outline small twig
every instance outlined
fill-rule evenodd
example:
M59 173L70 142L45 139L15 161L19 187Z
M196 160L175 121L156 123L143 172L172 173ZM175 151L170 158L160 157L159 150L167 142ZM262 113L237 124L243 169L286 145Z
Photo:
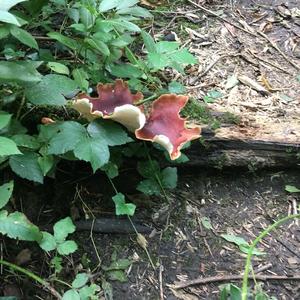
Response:
M273 266L271 263L269 263L253 271L257 274L260 273L269 269Z
M194 2L190 0L187 0L188 2L197 7L203 11L210 14L223 21L238 29L251 35L257 37L257 34L249 31L230 21L225 18L224 18L220 16L214 12Z
M257 33L266 39L274 49L278 51L284 59L288 62L294 67L298 70L300 70L300 67L291 60L277 45L277 44L270 39L266 34L260 31L257 31Z
M226 276L217 276L202 278L197 278L197 279L184 282L182 283L171 287L175 289L180 289L196 285L201 285L215 282L234 281L240 280L243 279L243 275L230 275ZM273 275L256 275L255 278L257 280L263 281L272 280L300 280L300 274L291 277L287 276ZM253 275L248 278L254 280Z
M160 296L160 300L164 300L163 284L162 274L164 270L163 264L162 266L160 263L159 272L159 282Z

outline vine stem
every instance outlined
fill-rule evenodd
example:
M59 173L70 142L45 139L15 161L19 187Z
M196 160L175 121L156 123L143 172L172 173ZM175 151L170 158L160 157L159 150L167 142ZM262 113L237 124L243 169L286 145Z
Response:
M6 266L12 270L15 271L22 273L28 277L32 279L40 284L46 289L55 297L60 300L62 299L62 296L46 281L37 275L21 267L14 264L1 259L0 260L0 264Z
M259 235L253 242L250 246L246 260L246 263L243 277L242 290L242 300L247 300L248 286L248 281L252 255L253 255L253 251L257 244L267 235L273 230L277 227L289 220L293 219L300 218L300 214L293 214L295 215L290 215L283 218L277 221L268 227L262 232Z

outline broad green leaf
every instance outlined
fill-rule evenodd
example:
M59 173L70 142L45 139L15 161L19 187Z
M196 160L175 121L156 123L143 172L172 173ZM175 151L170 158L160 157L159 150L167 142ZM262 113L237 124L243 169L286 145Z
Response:
M80 299L82 300L86 300L95 299L97 298L94 298L96 293L100 291L101 290L99 286L95 284L91 284L90 286L86 286L82 287L79 291ZM107 298L108 300L110 299L108 298ZM106 297L106 292L105 295Z
M112 261L110 265L107 267L103 266L103 270L107 271L116 270L126 270L132 263L132 261L128 259L117 259L119 260Z
M25 94L27 98L27 100L37 105L65 105L66 102L65 97L75 92L77 88L77 84L69 78L65 76L61 75L50 74L43 77L42 81L34 85L29 87L25 90Z
M242 298L241 293L241 289L238 287L232 284L230 284L230 300L241 300Z
M27 1L25 0L1 0L0 5L0 10L7 11L8 11L14 6L21 2Z
M113 178L117 177L119 175L118 166L110 161L102 167L101 168L102 171L107 172L105 173L109 176L108 177L112 179Z
M98 138L100 139L105 143L110 146L116 146L125 144L132 141L132 140L128 135L127 133L121 126L114 122L111 122L107 120L98 120L89 124L87 130L90 136L94 138Z
M237 246L244 245L248 245L248 243L244 238L230 234L221 234L221 238L222 237L229 242L236 244Z
M201 222L202 224L206 229L211 230L213 229L211 222L211 220L207 217L201 217Z
M62 33L54 32L49 32L47 35L51 38L55 39L56 40L62 44L68 47L73 50L76 50L78 47L78 42L75 40L61 34Z
M111 26L116 30L122 32L125 30L127 30L133 32L140 32L141 30L137 25L131 22L124 19L118 18L119 19L114 19L102 20L99 24L101 27L101 24Z
M117 47L122 48L130 44L134 41L134 39L131 35L127 34L124 34L119 37L113 40L110 44L113 46Z
M39 243L39 246L45 251L51 251L55 249L56 249L57 245L56 241L53 235L47 232L43 231L42 230L42 235L43 235L42 239Z
M99 6L99 11L101 12L105 12L115 8L120 4L123 2L127 3L126 2L126 0L125 1L123 0L102 0Z
M124 271L120 270L111 270L113 271L108 271L107 274L108 278L113 281L116 281L123 282L123 283L128 281L127 277Z
M15 212L10 214L9 215L7 211L3 210L0 213L0 233L4 234L11 238L22 240L31 241L35 241L40 242L42 235L37 226L33 225L26 217L23 213Z
M18 26L20 26L20 24L16 17L12 14L6 11L4 11L0 9L0 22L2 22L15 25Z
M156 51L156 45L154 40L150 34L143 30L142 29L141 33L145 46L148 52L153 53L157 52Z
M48 62L47 66L53 71L56 73L67 75L69 75L70 72L69 71L68 67L61 63L55 62Z
M190 53L189 52L186 48L180 50L175 52L176 53L171 54L171 59L179 64L187 65L189 64L193 64L197 63L197 59Z
M171 42L165 41L161 41L155 44L156 51L154 52L163 53L168 53L172 52L172 53L179 48L179 42Z
M138 172L144 177L147 178L155 178L155 175L160 174L160 167L158 161L154 160L148 161L150 160L145 160L147 161L139 161L137 167Z
M11 139L15 142L18 147L23 147L33 149L37 149L41 146L39 142L36 137L30 135L24 134L18 134L11 137Z
M6 38L9 34L9 25L4 25L0 26L0 39Z
M127 63L128 64L121 64L119 65L115 64L112 66L111 67L110 71L112 75L113 75L120 78L141 78L143 75L144 74L142 70L139 68L131 64Z
M12 140L8 138L0 136L0 156L6 156L11 155L22 154L17 147L16 143Z
M116 13L120 15L129 15L137 17L147 18L151 18L154 16L146 9L138 6L134 6L134 7L119 9Z
M46 176L49 171L50 171L54 164L54 157L51 155L47 155L43 156L40 156L38 159L38 163L41 169L44 176Z
M87 162L90 162L94 172L95 172L101 167L107 163L108 163L110 155L108 146L105 141L99 138L87 137L86 137L81 140L80 141L74 150L74 153L77 158L83 160Z
M63 295L62 300L81 300L80 296L76 290L71 289L71 290L66 291Z
M63 154L69 151L70 151L74 150L77 144L87 136L87 133L85 127L80 124L80 123L72 121L65 121L58 127L58 131L49 142L48 154Z
M106 44L103 41L95 39L96 38L88 38L84 40L86 41L91 47L99 52L105 56L109 56L110 55L110 51Z
M58 243L57 250L60 255L68 255L74 253L78 248L77 243L76 245L75 241L69 240L59 244Z
M126 1L122 0L124 1L119 1L119 2L116 8L118 10L125 9L133 6L139 2L139 0L124 0Z
M15 182L11 181L9 182L4 184L0 186L0 209L4 207L8 202L11 196L13 191L14 183Z
M73 233L75 230L76 229L70 217L66 217L66 218L60 220L54 224L53 228L54 232L54 236L57 242L63 242L69 234Z
M31 62L24 61L22 62L14 62L0 61L0 82L7 82L28 83L32 83L41 81L42 77L42 75L38 72L36 70L37 65L35 63Z
M167 167L161 172L162 178L162 183L165 188L172 189L176 188L177 184L177 178L178 180L177 173L177 168L175 167Z
M185 86L180 83L175 81L171 81L168 86L168 89L170 93L179 94L183 94L187 91L186 90Z
M289 192L290 193L298 193L300 192L300 188L299 190L297 187L290 185L286 185L285 187L285 191Z
M72 283L72 287L75 289L78 289L82 287L88 282L89 278L89 276L85 273L79 273L79 275L78 273Z
M75 81L81 90L87 91L89 87L89 83L88 81L89 75L81 68L77 68L72 71L72 75Z
M4 111L0 111L0 130L8 125L11 119L11 117L12 115Z
M239 249L244 253L248 254L250 250L250 245L239 245ZM252 255L258 255L256 256L265 255L265 253L256 248L255 247L252 251Z
M39 48L37 43L34 37L28 32L16 26L12 25L10 29L10 33L17 39L22 43L30 47L38 50Z
M39 155L35 153L31 152L24 152L23 155L17 155L11 156L9 160L9 164L12 170L18 175L23 178L40 183L43 183L43 174L41 169L38 163L38 159Z
M136 208L136 205L135 205L131 203L125 203L125 196L121 193L119 193L112 197L112 199L115 204L115 208L116 214L117 216L122 215L126 215L133 216Z
M161 193L161 189L159 185L156 180L151 178L151 179L142 180L138 185L137 188L137 190L147 195L160 195Z

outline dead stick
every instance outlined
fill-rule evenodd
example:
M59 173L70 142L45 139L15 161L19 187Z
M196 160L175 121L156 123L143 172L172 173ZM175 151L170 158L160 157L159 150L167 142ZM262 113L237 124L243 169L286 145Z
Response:
M266 39L274 49L278 51L285 59L288 62L298 70L300 70L300 67L291 60L289 58L277 45L277 44L272 41L267 35L260 31L257 31L257 33Z
M249 34L253 36L257 37L257 34L249 31L230 21L222 17L210 10L190 0L187 0L188 2L202 10L216 17L224 22L225 22L236 28Z
M201 285L209 283L218 282L230 281L234 281L243 279L243 275L230 275L226 276L218 276L202 278L199 278L178 284L174 286L171 287L175 289L180 289L196 285ZM291 277L286 276L272 275L256 275L254 279L263 281L272 280L300 280L300 275L296 275ZM249 277L249 279L253 280L254 278L253 277Z

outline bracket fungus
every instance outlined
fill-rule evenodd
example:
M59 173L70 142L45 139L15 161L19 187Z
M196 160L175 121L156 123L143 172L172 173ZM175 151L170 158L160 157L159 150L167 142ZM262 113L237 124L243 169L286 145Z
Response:
M105 119L111 119L122 124L129 130L133 132L137 129L142 128L145 123L145 116L141 108L134 104L143 99L143 94L139 92L135 94L132 94L126 83L119 79L113 84L98 84L97 89L98 97L92 97L84 93L80 94L77 99L73 102L73 108L79 112L90 121L96 118L101 117Z

